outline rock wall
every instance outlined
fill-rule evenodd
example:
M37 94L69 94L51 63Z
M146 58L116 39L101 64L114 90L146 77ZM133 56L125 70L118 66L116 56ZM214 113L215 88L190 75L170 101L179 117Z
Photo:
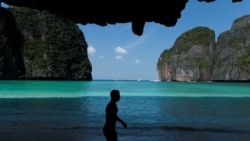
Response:
M173 47L163 52L160 57L157 65L159 74L160 80L165 81L204 81L211 80L212 72L213 57L215 41L215 36L214 31L208 28L204 27L197 27L182 34L176 41Z
M230 30L222 33L219 35L214 56L216 61L215 61L214 65L213 74L213 80L220 81L220 80L231 81L243 81L250 80L250 15L248 15L240 18L234 21Z
M15 19L13 15L7 10L0 7L0 79L16 79L20 76L26 75L25 74L25 69L21 51L22 39L23 37L16 25Z
M160 56L157 65L159 80L166 81L250 81L250 15L246 15L235 20L230 30L222 33L218 36L217 43L215 40L214 31L205 27L197 27L186 32L181 35L176 41L173 47L164 51Z
M10 6L8 9L0 8L3 13L1 11L0 22L0 39L1 43L0 48L2 50L0 56L0 79L51 79L74 80L92 80L92 74L91 76L92 68L87 53L87 44L83 34L75 23L65 18L52 14L47 11L41 11L33 9ZM7 70L6 66L9 66Z

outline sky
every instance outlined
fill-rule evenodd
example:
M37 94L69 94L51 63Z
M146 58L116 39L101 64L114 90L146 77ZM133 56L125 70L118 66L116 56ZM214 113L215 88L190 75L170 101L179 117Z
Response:
M92 74L93 80L158 80L157 62L161 54L164 50L172 47L176 40L181 34L198 26L204 26L214 30L217 38L219 34L230 29L234 20L250 13L250 0L244 0L240 2L233 3L232 0L218 0L209 3L203 2L198 2L198 0L189 0L186 5L184 10L181 11L181 17L173 27L168 27L158 23L150 22L145 23L143 34L139 36L133 33L131 27L131 23L119 23L105 26L101 26L93 24L89 24L85 25L77 24L83 33L88 46L88 56L92 66Z
M88 54L92 67L92 73L93 79L131 80L158 80L157 63L161 53L165 50L172 47L176 40L182 33L198 26L204 26L214 30L217 38L219 34L230 29L234 20L244 15L250 14L250 0L243 0L242 2L234 3L230 0L217 0L214 2L209 3L203 2L199 2L196 0L189 0L185 8L181 13L181 17L173 27L169 27L153 22L147 22L145 25L143 35L139 36L133 33L131 27L131 23L102 26L92 24L82 25L78 25L83 32L88 45Z

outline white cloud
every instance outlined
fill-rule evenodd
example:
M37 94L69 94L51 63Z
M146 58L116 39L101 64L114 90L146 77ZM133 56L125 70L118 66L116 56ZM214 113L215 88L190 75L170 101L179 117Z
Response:
M141 63L141 61L139 60L135 60L135 64L137 65Z
M88 55L89 54L90 55L94 55L96 51L94 47L90 46L87 48Z
M116 58L118 60L123 60L123 57L119 55L117 55Z
M123 49L125 48L120 47L116 47L115 50L115 52L122 54L127 54L128 53L127 50Z

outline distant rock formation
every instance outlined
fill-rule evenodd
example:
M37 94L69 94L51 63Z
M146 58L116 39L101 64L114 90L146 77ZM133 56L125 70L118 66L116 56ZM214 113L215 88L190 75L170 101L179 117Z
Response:
M216 46L214 57L216 61L214 62L213 75L213 80L218 80L235 81L239 80L244 81L250 80L250 15L246 15L234 21L230 30L222 33L218 36L218 40Z
M176 41L173 47L169 49L164 51L161 55L158 62L158 69L160 80L167 81L204 81L211 80L212 73L213 57L215 42L215 35L214 31L208 28L204 27L198 27L193 29L182 34Z
M214 31L206 27L197 27L183 33L176 41L172 48L165 50L160 56L157 65L159 80L164 81L250 81L250 15L247 15L237 19L233 23L232 28L228 31L221 33L218 37L218 42L215 41L215 35Z
M92 68L87 53L87 45L83 33L75 23L65 18L57 16L46 11L41 11L27 8L15 7L11 6L7 9L0 7L0 73L0 79L44 79L77 80L92 80Z

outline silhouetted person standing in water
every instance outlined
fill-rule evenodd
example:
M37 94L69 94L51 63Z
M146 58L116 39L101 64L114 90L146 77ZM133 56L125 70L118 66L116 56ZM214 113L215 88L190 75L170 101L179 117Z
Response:
M112 90L110 93L111 100L110 101L107 105L106 108L106 120L105 124L103 128L103 132L107 141L118 141L117 133L115 129L116 125L116 121L119 121L126 129L127 125L122 119L121 120L117 114L118 113L118 109L116 103L116 102L120 100L120 94L119 90Z

